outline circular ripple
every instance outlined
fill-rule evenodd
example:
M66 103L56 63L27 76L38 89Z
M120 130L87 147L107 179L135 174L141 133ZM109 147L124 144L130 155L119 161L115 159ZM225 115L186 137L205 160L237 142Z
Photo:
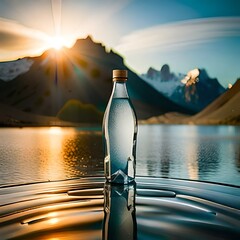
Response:
M118 232L113 239L137 239L240 239L240 204L240 193L239 188L228 186L200 182L158 178L136 177L136 185L126 186L106 185L102 176L62 181L38 183L15 186L0 187L0 239L111 239L111 231Z

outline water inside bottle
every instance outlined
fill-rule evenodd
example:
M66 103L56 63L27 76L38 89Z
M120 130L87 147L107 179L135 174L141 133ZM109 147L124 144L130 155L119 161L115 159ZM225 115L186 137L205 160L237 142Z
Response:
M136 123L136 119L134 111L128 98L113 98L112 100L107 118L107 122L105 132L106 132L105 139L108 151L105 160L105 169L107 174L110 181L118 183L126 183L130 182L134 179L135 171L135 154L136 136L137 128Z

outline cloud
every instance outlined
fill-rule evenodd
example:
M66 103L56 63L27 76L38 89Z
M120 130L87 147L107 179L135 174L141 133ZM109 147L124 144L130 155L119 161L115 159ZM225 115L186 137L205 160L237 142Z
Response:
M122 38L119 45L115 49L121 52L155 50L160 50L162 51L172 49L176 50L177 49L210 41L219 38L235 36L240 36L240 17L222 17L218 18L209 18L189 20L165 24L159 25L152 27L136 31Z
M8 51L17 50L22 50L31 48L35 48L42 47L49 37L45 33L35 29L29 28L14 21L8 19L0 18L0 49L5 50L3 51L10 50Z

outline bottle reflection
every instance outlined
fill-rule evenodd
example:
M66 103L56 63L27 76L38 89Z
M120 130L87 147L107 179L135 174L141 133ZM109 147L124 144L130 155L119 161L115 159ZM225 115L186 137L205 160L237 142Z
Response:
M105 183L104 190L104 222L102 235L104 240L110 240L114 239L115 240L120 239L129 240L133 240L137 239L137 230L136 217L135 202L136 184L134 183L127 185L112 185L108 183Z

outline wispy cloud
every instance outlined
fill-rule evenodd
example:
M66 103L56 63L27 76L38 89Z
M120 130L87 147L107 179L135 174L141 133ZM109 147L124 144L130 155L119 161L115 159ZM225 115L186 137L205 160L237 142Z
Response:
M155 49L163 51L165 50L174 49L174 50L192 45L198 44L209 41L219 38L233 36L240 36L240 17L221 17L217 18L209 18L189 20L159 25L152 27L136 31L124 37L120 40L120 44L115 48L122 53L132 51L144 51L148 50Z
M17 22L8 19L0 18L0 49L5 50L3 51L10 50L21 50L43 46L43 43L46 42L49 37L47 34L38 30L27 27Z

